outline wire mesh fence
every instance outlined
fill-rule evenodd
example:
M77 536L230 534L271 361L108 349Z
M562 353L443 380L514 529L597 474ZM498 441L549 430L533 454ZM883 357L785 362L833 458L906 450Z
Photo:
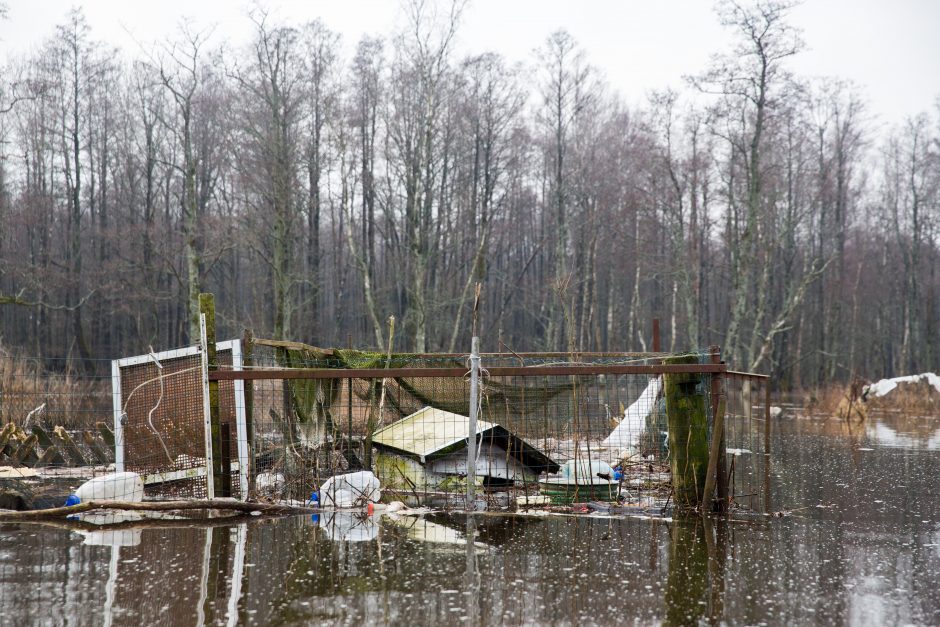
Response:
M145 477L144 482L152 486L147 492L154 497L173 498L205 498L210 495L211 442L207 439L204 369L203 353L196 347L116 360L113 365L113 383L117 470L137 473ZM241 483L236 419L240 403L236 402L236 381L219 382L218 399L220 429L225 441L220 452L224 459L237 461L227 464L224 480L227 494L241 494ZM219 343L216 354L220 366L230 368L237 362L240 367L240 344L237 340Z
M253 495L262 498L308 499L329 476L366 469L374 471L386 493L423 504L462 506L469 476L484 499L495 505L562 505L586 501L625 501L625 505L649 507L669 496L671 463L679 452L705 442L705 460L715 411L711 372L705 372L710 353L684 355L689 372L661 374L663 355L610 354L580 355L484 355L475 439L470 437L470 384L465 356L395 355L390 358L353 351L310 352L293 346L255 347L253 372L247 373L255 459ZM688 429L672 435L677 443L671 456L667 421L669 380L673 381L674 410L688 413ZM706 467L682 454L694 487L701 491ZM474 473L469 472L467 447L476 446Z
M467 355L383 355L350 350L321 350L291 343L259 340L246 347L233 341L218 344L219 373L207 374L199 347L116 360L111 378L56 371L39 362L5 358L0 369L0 411L5 418L0 435L0 464L42 476L48 505L83 481L124 470L140 476L147 499L206 498L214 476L222 475L226 495L264 501L307 502L334 476L373 471L388 499L441 507L465 507L468 481L487 506L531 508L606 503L608 508L659 509L683 493L701 494L706 477L716 412L723 411L725 449L718 489L741 507L767 511L769 478L766 378L727 373L709 350L683 354L483 354L475 432L471 438L470 380ZM213 446L209 425L207 379L218 381L219 441ZM471 469L467 450L472 445L476 453ZM113 490L137 491L136 482ZM667 415L683 416L671 428ZM29 412L45 402L44 412ZM35 435L31 451L24 448Z
M112 428L110 378L69 360L28 358L0 351L0 489L0 508L21 509L62 505L66 495L84 481L113 471L115 444Z
M773 511L770 497L771 457L770 440L771 414L769 378L745 373L728 372L723 378L724 393L727 399L725 421L725 448L728 459L727 473L728 493L736 506L759 512L769 513Z

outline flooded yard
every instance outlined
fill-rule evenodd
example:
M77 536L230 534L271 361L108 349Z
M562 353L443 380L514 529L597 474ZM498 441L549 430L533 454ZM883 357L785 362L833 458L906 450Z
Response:
M430 514L422 517L340 514L200 523L177 520L124 524L126 528L106 532L31 524L0 525L0 621L3 625L274 624L338 623L345 624L680 624L718 622L733 624L940 624L940 423L935 419L883 415L856 426L833 420L784 417L773 423L769 510L777 515L739 515L730 520L681 520L582 515Z

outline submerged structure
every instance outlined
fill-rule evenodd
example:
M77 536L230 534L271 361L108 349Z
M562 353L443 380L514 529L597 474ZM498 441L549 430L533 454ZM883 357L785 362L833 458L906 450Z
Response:
M375 461L377 474L382 477L387 485L406 490L419 486L442 490L452 488L466 477L468 468L467 448L469 444L470 418L465 416L429 406L375 432L371 443L376 450ZM485 487L501 487L518 483L532 483L544 472L551 473L559 472L559 465L546 455L499 424L478 420L476 430L478 453L476 457L476 483Z

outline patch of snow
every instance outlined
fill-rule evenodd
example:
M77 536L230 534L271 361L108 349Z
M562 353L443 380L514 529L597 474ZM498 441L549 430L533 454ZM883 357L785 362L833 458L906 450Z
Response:
M940 376L930 372L920 374L900 377L889 379L883 379L865 387L864 394L876 397L884 396L892 391L901 383L915 383L924 380L930 385L940 392Z

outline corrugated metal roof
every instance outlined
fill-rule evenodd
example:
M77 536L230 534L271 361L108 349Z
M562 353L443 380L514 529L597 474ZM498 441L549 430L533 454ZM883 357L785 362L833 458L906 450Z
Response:
M374 443L417 455L422 463L426 462L426 457L460 442L466 442L469 431L469 417L464 416L432 407L424 408L394 423L375 432L372 439ZM477 419L476 433L479 434L498 426L493 423Z

